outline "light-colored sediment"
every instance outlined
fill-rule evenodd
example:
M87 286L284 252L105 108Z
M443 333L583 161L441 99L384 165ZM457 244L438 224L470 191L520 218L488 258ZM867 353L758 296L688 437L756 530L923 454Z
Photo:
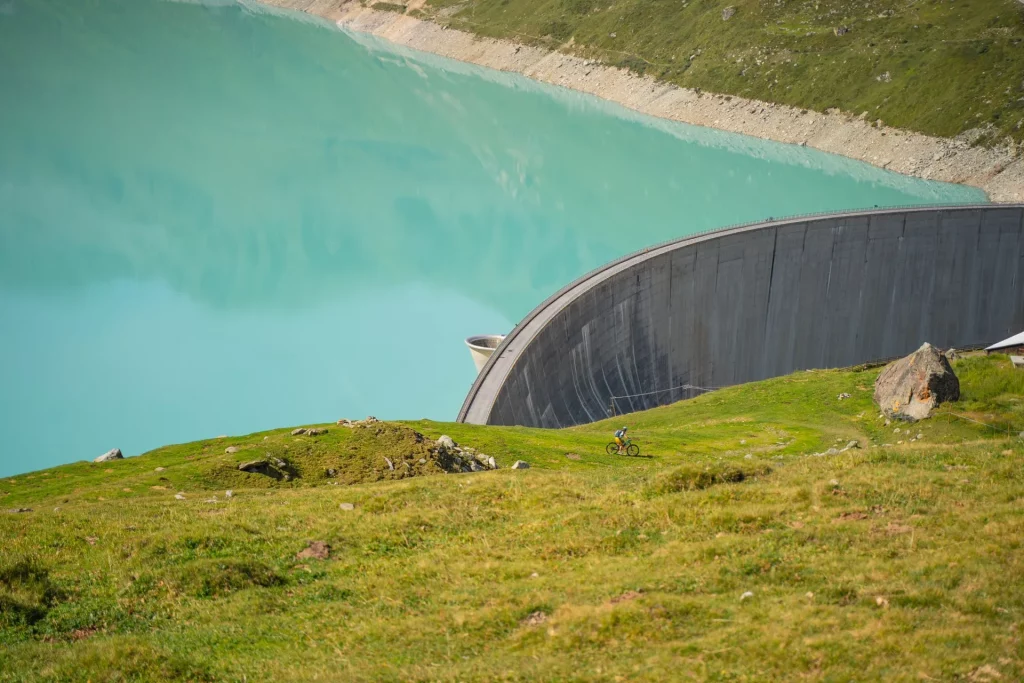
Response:
M342 29L378 36L396 44L503 71L517 72L535 80L596 95L647 115L807 147L859 160L885 169L925 179L971 185L984 190L993 201L1024 202L1024 150L1010 145L995 148L973 147L969 136L947 139L886 127L837 111L822 113L776 104L683 88L581 58L502 40L485 38L394 12L378 11L344 0L263 0L266 4L308 13L333 21Z

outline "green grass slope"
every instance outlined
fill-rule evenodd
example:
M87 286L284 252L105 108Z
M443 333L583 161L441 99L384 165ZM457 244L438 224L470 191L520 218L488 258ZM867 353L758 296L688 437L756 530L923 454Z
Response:
M677 85L822 111L835 108L890 125L937 136L951 137L970 130L985 129L977 142L988 143L1009 137L1024 142L1024 5L1015 0L430 0L424 8L412 11L465 31L559 49L650 75ZM722 16L727 7L736 12L726 21ZM377 8L405 10L389 3Z
M964 358L956 363L964 398L925 423L884 425L870 399L878 369L808 372L723 390L698 399L584 427L555 431L417 422L355 430L330 425L322 437L294 436L287 429L173 446L111 464L77 463L0 481L0 680L720 680L1020 680L1024 675L1024 552L1024 440L1024 372L1012 370L1004 356ZM429 441L443 433L496 457L504 470L446 475L430 461ZM620 422L630 425L644 457L607 456L602 448ZM260 458L283 463L276 478L240 472L236 463ZM298 556L313 540L329 544L329 558ZM815 455L853 440L862 446L835 455ZM529 470L506 469L517 458L532 463Z

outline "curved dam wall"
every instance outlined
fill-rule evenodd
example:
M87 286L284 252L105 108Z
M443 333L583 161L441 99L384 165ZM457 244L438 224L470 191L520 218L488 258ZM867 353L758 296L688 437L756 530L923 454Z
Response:
M941 348L982 346L1024 329L1024 205L983 205L882 210L789 219L725 229L656 246L606 265L557 292L528 315L501 344L477 378L459 414L459 422L558 428L608 418L612 396L618 412L640 410L690 397L696 390L684 387L720 387L782 375L800 369L842 367L907 354L926 340Z

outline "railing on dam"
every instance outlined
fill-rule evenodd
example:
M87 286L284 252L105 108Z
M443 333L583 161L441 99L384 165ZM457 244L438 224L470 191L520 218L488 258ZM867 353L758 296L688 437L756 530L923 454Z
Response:
M1024 205L975 205L942 207L912 207L789 218L722 229L656 245L603 266L561 289L526 316L494 353L469 392L458 418L465 423L563 427L606 418L611 397L634 396L630 409L644 409L679 399L667 388L683 386L718 387L753 381L808 368L842 367L903 355L927 341L941 347L983 345L1024 328Z

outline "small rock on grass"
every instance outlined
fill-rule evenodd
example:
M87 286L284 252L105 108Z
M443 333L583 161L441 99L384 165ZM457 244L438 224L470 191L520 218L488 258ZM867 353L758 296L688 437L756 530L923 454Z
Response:
M456 445L454 441L449 435L443 435L439 437L436 443L437 447L449 450L454 449Z
M180 493L175 494L174 498L178 500L184 500L187 498L186 497L183 493L179 492Z
M238 447L234 446L230 446L225 449L225 452L230 454L238 452L240 450Z
M155 468L156 473L157 472L162 472L166 470L166 468L164 467L159 467Z
M324 560L329 558L330 550L330 546L326 543L322 541L310 541L308 547L296 554L296 559L317 559Z
M530 468L530 464L522 460L518 460L512 465L511 469L526 469Z
M13 508L6 511L13 514L30 512L33 510L30 508Z
M542 624L547 621L548 615L540 611L535 611L529 615L523 620L522 624L526 626L536 626Z
M304 428L297 428L293 430L292 430L291 434L292 436L296 436L301 435L306 433L306 429Z
M350 511L354 510L354 504L350 503L342 503L338 506L341 510Z
M225 493L225 497L228 498L234 497L233 496L234 494L232 490L227 490Z
M746 591L741 595L740 600L740 601L744 601L746 600L754 597L754 593L750 591Z
M123 459L123 454L119 448L115 448L95 458L93 462L99 463L108 462L115 460Z

